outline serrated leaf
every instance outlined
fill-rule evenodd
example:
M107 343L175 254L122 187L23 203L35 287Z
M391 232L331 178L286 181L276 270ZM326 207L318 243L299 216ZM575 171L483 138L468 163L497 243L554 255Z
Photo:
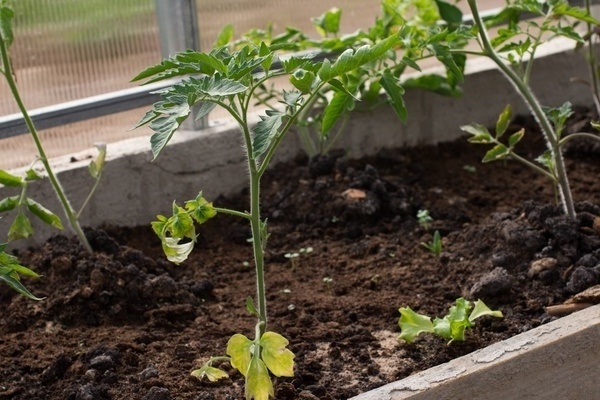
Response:
M1 184L5 186L19 186L22 184L22 180L20 177L13 175L6 171L2 170L0 170L0 184Z
M507 105L499 116L496 124L495 137L500 138L506 131L510 122L512 115L512 110L510 105Z
M28 210L42 221L47 224L61 230L63 229L63 225L59 217L39 203L30 198L26 198L26 203Z
M202 224L215 216L217 212L213 206L212 202L208 202L202 195L201 191L196 198L192 200L186 202L185 207L187 211L191 216L198 224Z
M191 372L191 375L199 379L206 377L210 382L215 382L219 380L228 378L230 376L226 372L218 368L207 365L205 365Z
M18 205L19 201L19 196L12 196L1 200L0 203L0 212L4 212L12 210Z
M243 375L247 378L252 356L253 342L245 336L241 334L234 334L228 341L226 354L231 357L230 364L235 368Z
M600 21L592 16L584 9L577 7L570 6L567 1L560 1L553 5L552 12L553 15L558 15L571 17L581 21L587 22L593 25L600 25Z
M384 89L388 97L388 99L398 117L399 117L402 123L406 123L407 119L407 110L404 101L403 96L405 92L398 79L393 75L389 69L385 69L379 82Z
M326 106L323 112L321 127L321 135L326 136L340 118L346 113L354 107L354 101L353 97L344 92L336 91L331 100Z
M313 83L316 77L314 73L310 71L307 71L303 69L297 69L293 74L288 77L290 81L294 87L302 92L302 94L310 93L313 86Z
M406 55L404 55L401 61L401 63L403 63L412 68L420 72L421 70L420 66L411 58Z
M266 110L266 116L260 115L261 120L252 130L253 134L252 149L252 154L255 159L259 158L269 147L274 137L276 136L285 116L285 114L275 110Z
M386 52L394 46L399 43L400 39L398 34L394 34L372 46L365 45L359 48L355 51L351 49L344 51L337 59L332 66L326 59L322 64L321 68L318 72L319 77L324 81L328 81L331 79L351 71L386 54Z
M488 315L498 318L502 318L503 316L502 312L498 310L492 311L482 300L477 300L474 305L473 311L471 313L469 317L469 321L473 322L477 318Z
M270 396L274 396L274 388L266 366L262 360L256 356L253 356L249 366L248 373L246 377L245 392L246 400L256 399L257 400L268 400Z
M434 327L430 317L415 312L409 307L399 309L401 316L399 320L399 324L401 331L399 338L400 340L404 340L409 343L412 343L419 334L425 332L434 333Z
M150 139L151 148L154 161L171 139L174 134L179 128L185 119L188 117L191 110L188 104L184 103L185 104L174 105L170 110L171 114L154 119L150 124L150 128L155 132Z
M302 94L300 91L296 90L286 91L288 90L283 89L283 102L287 105L291 107L295 107L301 103L302 99Z
M504 145L502 144L497 144L497 145L487 152L482 160L483 163L500 160L503 159L509 155L510 153L509 149Z
M463 80L463 71L464 65L459 65L454 55L450 52L450 48L446 46L439 43L434 43L428 46L428 47L434 55L446 68L449 73L453 74L456 81L461 83ZM461 63L463 59L461 56Z
M14 39L13 34L12 25L12 21L14 14L13 10L7 6L0 5L0 35L2 40L6 43L7 47L10 47Z
M33 229L29 220L24 214L19 213L11 225L9 229L8 236L9 241L12 241L20 239L24 239L30 237L33 233Z
M273 375L279 377L283 376L290 377L294 376L294 354L287 348L289 341L281 335L274 332L265 332L262 336L259 343L262 348L261 357L264 362Z
M147 84L179 76L194 74L202 74L210 76L217 72L223 74L227 74L228 70L225 64L213 54L200 53L192 50L187 51L175 54L171 58L163 60L160 64L150 67L140 73L131 80L132 82L154 77L143 84Z

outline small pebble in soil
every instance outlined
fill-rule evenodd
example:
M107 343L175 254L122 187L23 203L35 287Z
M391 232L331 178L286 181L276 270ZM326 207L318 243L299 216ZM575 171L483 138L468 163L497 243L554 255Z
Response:
M545 271L549 271L554 270L558 265L558 261L554 258L550 257L546 257L538 260L534 260L531 265L528 271L528 276L532 278L536 276Z
M151 365L139 373L139 374L141 381L146 381L152 378L155 378L159 376L159 372L157 368L155 366Z
M590 268L582 267L577 267L572 273L568 281L566 286L566 290L571 293L578 293L598 283L598 277L594 270Z
M90 360L89 364L90 368L95 369L101 371L111 370L115 368L115 363L111 357L107 355L99 355Z
M170 400L171 396L169 390L165 388L154 386L149 390L142 400Z
M474 284L470 290L470 296L475 299L485 299L485 301L500 296L510 293L511 288L513 283L511 277L505 269L498 267L484 275Z

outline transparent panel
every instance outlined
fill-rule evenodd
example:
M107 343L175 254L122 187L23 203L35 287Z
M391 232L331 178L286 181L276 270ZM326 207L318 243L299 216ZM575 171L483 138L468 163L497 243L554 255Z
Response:
M10 2L16 14L13 23L15 40L10 50L16 77L24 103L30 110L133 87L131 78L148 66L160 61L160 48L154 0L17 0ZM48 142L55 143L66 151L68 142L78 148L91 147L93 142L106 140L102 135L110 130L102 123L102 130L90 123L88 127L80 124L80 131L67 135L69 130L53 129L47 131ZM17 113L18 109L5 82L2 78L0 82L0 116ZM6 161L4 155L8 146L4 141L0 141L2 161ZM29 137L18 139L25 142Z

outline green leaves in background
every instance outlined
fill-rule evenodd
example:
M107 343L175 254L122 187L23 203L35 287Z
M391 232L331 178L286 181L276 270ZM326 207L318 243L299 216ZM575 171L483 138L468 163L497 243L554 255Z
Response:
M7 1L3 0L0 3L0 33L1 39L5 42L8 48L12 44L13 40L12 20L14 16L13 10L7 6Z

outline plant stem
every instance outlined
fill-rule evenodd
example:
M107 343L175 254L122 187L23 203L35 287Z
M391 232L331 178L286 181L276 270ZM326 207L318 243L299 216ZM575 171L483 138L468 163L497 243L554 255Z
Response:
M79 224L75 212L71 206L59 181L52 169L49 162L34 124L21 98L13 76L13 73L5 41L0 33L0 51L4 68L4 76L10 88L15 101L21 112L37 148L40 160L43 164L49 179L56 193L71 227L77 236L84 248L91 254L93 251Z
M600 141L600 136L595 135L590 133L582 132L576 132L578 133L574 133L570 134L559 141L559 147L563 146L565 144L571 140L577 138L585 138L592 139L598 141Z
M555 166L558 183L559 191L564 212L571 218L575 218L575 211L572 196L570 189L563 158L559 148L558 138L553 129L541 106L529 88L510 67L505 64L498 56L491 45L488 36L485 26L479 14L478 8L475 0L467 0L472 13L474 21L478 27L481 44L486 56L490 58L499 68L513 85L529 107L534 116L539 124L553 158Z
M235 210L224 208L218 207L214 207L214 210L218 212L219 213L227 214L239 217L250 220L251 218L250 214L246 212L240 212Z
M590 74L592 90L592 95L596 108L597 113L600 115L600 89L598 79L598 65L595 48L596 48L594 41L594 30L591 23L587 21L587 31L589 36L588 41L588 59ZM585 0L585 7L588 14L591 15L591 0Z

